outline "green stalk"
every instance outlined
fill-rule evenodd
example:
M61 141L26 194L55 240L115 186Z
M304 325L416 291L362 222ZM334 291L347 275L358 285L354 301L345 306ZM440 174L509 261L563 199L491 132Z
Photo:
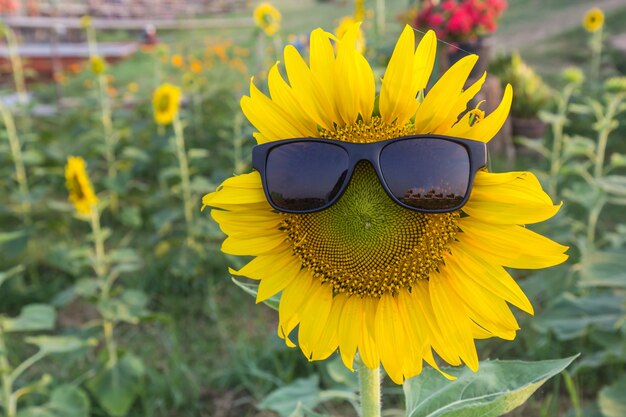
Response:
M358 357L358 371L359 387L361 406L361 413L360 417L381 417L381 383L380 368L370 369Z
M242 134L243 130L243 113L238 113L235 117L234 123L233 136L232 143L233 141L233 151L234 173L239 175L245 167L245 162L243 158L242 151L242 146L244 138Z
M31 206L29 200L29 187L25 168L22 157L21 149L21 145L12 115L9 109L0 102L0 111L6 129L12 155L14 161L16 178L20 192L22 201L21 204L21 210L26 224L31 224Z
M110 282L107 278L108 268L106 263L104 241L100 223L99 213L96 207L93 207L90 218L94 242L95 260L94 268L98 278L101 291L100 298L102 302L108 300L110 293ZM107 351L109 356L109 365L111 366L117 362L117 351L113 333L114 323L107 319L103 318L102 327L103 325L103 334Z
M2 376L2 397L6 417L15 417L17 410L16 404L12 395L13 385L13 381L10 375L11 369L8 359L8 354L4 337L4 333L0 325L0 373Z
M188 161L186 151L182 124L178 113L174 116L173 125L175 134L176 146L180 172L184 207L184 214L187 227L187 241L188 245L192 245L193 241L192 237L193 227L193 207L191 197L190 177Z
M601 128L598 133L598 143L595 156L594 177L597 179L601 178L603 174L604 163L609 134L611 133L618 124L614 119L619 110L621 103L621 96L615 96L609 102L604 115L598 115L598 123L600 123Z
M558 188L558 176L561 166L561 160L564 137L564 129L569 103L574 90L574 84L568 84L564 89L563 94L560 98L557 109L557 116L555 121L551 124L553 135L553 145L550 157L550 175L549 186L550 194L553 199L557 198Z
M99 94L101 105L101 109L102 115L101 119L104 130L105 146L105 158L107 162L108 172L108 176L111 186L115 187L117 183L117 171L115 153L116 138L112 120L112 111L110 99L108 96L108 82L104 74L98 74L99 90ZM115 190L111 190L110 195L110 205L112 213L117 213L119 206L119 198Z
M591 41L591 48L592 56L591 61L590 78L594 81L599 81L600 77L601 51L602 53L602 26L597 31L593 33Z
M385 21L385 0L376 0L376 26L378 35L384 35L386 30Z
M27 100L27 95L26 91L23 66L17 48L17 40L13 31L8 27L3 27L8 48L9 56L11 63L13 76L16 89L20 103L25 104Z

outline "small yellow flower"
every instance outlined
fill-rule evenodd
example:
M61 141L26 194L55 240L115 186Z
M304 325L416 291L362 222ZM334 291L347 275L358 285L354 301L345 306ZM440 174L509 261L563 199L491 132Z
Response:
M174 67L178 68L182 68L184 64L184 59L181 55L177 54L173 54L171 58L171 63Z
M599 8L595 7L586 12L582 22L584 27L586 31L591 32L595 32L603 27L605 17L603 11Z
M254 17L256 25L260 28L269 36L273 36L280 28L280 24L282 16L280 12L272 5L268 3L262 3L256 7L254 11Z
M154 117L157 124L162 125L167 125L171 123L179 111L181 95L182 95L180 88L165 82L156 89L153 95L153 100Z
M354 20L358 22L360 22L364 20L365 14L365 9L364 0L355 0L355 9Z
M105 70L106 66L106 62L105 61L101 56L95 55L90 58L90 61L91 69L93 73L98 75L102 74Z
M81 17L80 22L80 27L83 29L87 29L91 27L92 27L92 20L90 16L86 15L85 15Z
M127 86L128 91L132 93L136 93L139 89L139 87L138 83L134 82L130 82Z
M563 78L566 82L571 83L578 85L582 84L584 82L585 78L583 71L576 67L568 67L563 70L562 75Z
M203 68L201 61L197 60L198 59L193 59L190 65L190 71L193 73L197 74L202 72Z
M338 38L342 38L346 33L349 28L353 27L356 21L352 16L346 16L340 21L339 25L335 30L335 34ZM356 38L356 50L361 53L364 53L366 46L366 40L363 31L360 26Z
M95 194L86 170L86 164L83 158L70 156L69 155L65 169L66 186L69 193L69 201L73 203L76 211L80 215L89 215L97 204L99 200Z

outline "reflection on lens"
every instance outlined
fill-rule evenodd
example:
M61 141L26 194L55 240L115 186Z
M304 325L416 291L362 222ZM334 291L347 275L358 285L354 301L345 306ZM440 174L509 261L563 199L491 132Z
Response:
M267 158L266 172L267 188L271 201L276 207L292 211L303 211L317 209L324 206L336 196L344 182L348 168L348 155L343 149L331 143L309 142L303 141L289 143L275 147L270 152Z
M470 172L469 156L466 149L461 145L447 140L432 138L409 139L392 143L383 149L380 156L380 165L384 180L393 195L400 201L409 206L421 209L436 210L447 210L457 208L464 199L468 187Z

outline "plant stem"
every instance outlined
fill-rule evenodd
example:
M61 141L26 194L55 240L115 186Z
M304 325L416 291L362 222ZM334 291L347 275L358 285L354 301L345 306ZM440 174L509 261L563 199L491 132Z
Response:
M193 219L193 208L191 198L190 178L189 167L186 151L182 124L179 116L177 113L173 121L173 126L175 134L176 144L181 180L183 199L185 220L187 225L187 242L189 246L193 243L192 235Z
M117 193L114 189L117 183L117 171L115 153L116 138L112 120L112 111L110 99L108 95L108 83L105 74L98 74L99 90L99 94L101 105L101 119L104 130L105 146L105 158L107 162L109 185L114 188L110 192L110 204L111 210L115 215L118 211L119 203L119 198Z
M94 242L95 258L95 263L94 268L98 278L101 291L99 300L104 301L108 300L110 293L110 283L107 278L108 268L106 263L104 241L99 218L99 213L96 207L93 207L91 213L91 224ZM113 333L114 323L103 317L102 325L106 348L109 356L109 365L117 363L117 351Z
M549 184L550 194L553 199L557 198L558 188L558 176L561 166L561 158L564 136L563 132L567 114L570 99L574 89L574 84L569 84L564 88L563 95L561 96L558 104L556 121L552 122L553 140L553 145L550 157L550 177Z
M358 368L359 386L361 406L361 413L360 417L381 417L381 385L380 368L370 369L358 358Z
M594 81L599 81L600 77L601 51L602 53L602 28L593 33L591 41L591 49L592 53L590 74L590 78Z
M244 171L245 163L242 156L242 145L243 139L242 135L243 125L243 113L238 113L235 117L234 123L233 134L233 150L234 174L239 174Z
M377 33L379 36L384 34L386 30L385 23L385 17L386 19L385 12L385 0L376 0L376 23Z
M587 243L590 248L594 246L595 240L596 229L600 214L606 202L606 197L602 195L590 211L588 216L587 227Z
M27 100L27 96L25 84L23 66L17 48L17 40L12 29L6 26L4 30L7 43L14 81L20 103L25 104Z
M31 224L31 206L29 200L29 187L25 167L23 162L20 142L12 115L9 109L0 102L0 112L6 129L12 155L14 161L16 178L21 196L21 210L26 224Z
M598 143L595 156L594 177L595 179L599 179L603 174L604 163L609 134L613 131L618 124L614 119L619 110L621 103L621 97L615 96L608 104L605 112L601 119L598 119L598 123L602 126L598 134Z
M8 359L8 354L4 337L4 333L0 325L0 373L2 376L2 398L6 417L14 417L16 414L16 405L12 395L13 385L13 381L10 375L11 368Z

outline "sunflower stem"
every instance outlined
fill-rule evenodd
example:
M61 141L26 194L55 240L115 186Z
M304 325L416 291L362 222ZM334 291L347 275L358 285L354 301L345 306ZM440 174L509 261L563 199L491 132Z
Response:
M187 243L190 248L193 244L192 234L193 220L193 212L191 196L190 178L189 167L185 146L185 143L182 124L178 112L173 119L173 126L175 133L176 144L181 180L184 209L184 213L187 229Z
M360 394L361 412L360 417L381 417L381 383L380 368L378 367L371 369L366 366L359 357L358 364L359 388Z
M14 162L16 178L21 196L21 213L26 224L31 224L31 214L30 195L28 182L25 167L22 156L21 145L13 117L9 109L0 102L0 115L1 115L6 129L12 155Z
M23 66L18 50L17 38L16 38L15 34L11 28L4 26L4 35L7 43L10 61L16 90L18 94L18 99L21 104L25 104L27 101L27 96Z

